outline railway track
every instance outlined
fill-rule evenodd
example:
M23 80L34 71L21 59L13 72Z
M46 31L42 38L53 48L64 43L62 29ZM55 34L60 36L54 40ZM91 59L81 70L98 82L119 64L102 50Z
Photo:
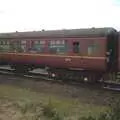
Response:
M38 73L40 74L36 73L29 72L27 73L19 73L12 69L6 69L0 68L0 74L5 75L17 76L22 77L30 78L38 80L41 79L49 81L53 80L49 78L47 78L49 77L45 74Z
M64 80L64 82L61 80L56 80L52 78L49 77L47 73L38 73L32 72L22 73L18 73L13 69L4 68L0 68L0 74L3 75L8 75L12 76L21 77L32 79L37 81L41 80L39 81L43 80L44 81L57 83L62 84L66 84L78 86L80 85L80 86L84 84L82 82L74 81L68 81L67 79L66 83ZM120 84L107 82L100 82L98 83L91 84L89 83L84 83L85 86L89 87L93 87L99 89L103 89L115 91L120 91Z
M103 84L103 88L109 90L120 91L120 84L119 83L115 83L105 82Z
M22 73L18 73L14 70L12 69L8 69L0 68L0 74L3 75L7 75L14 76L18 77L27 78L37 81L44 81L57 83L62 84L66 84L66 82L64 82L61 80L57 80L49 77L47 73L38 73L32 72ZM76 82L72 82L72 83L67 81L67 84L77 85L77 83Z

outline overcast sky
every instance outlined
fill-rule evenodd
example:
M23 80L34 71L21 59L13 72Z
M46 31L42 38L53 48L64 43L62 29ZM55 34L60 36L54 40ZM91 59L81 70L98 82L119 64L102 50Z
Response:
M23 31L35 31L45 29L45 30L52 29L70 29L80 28L101 27L113 27L117 29L118 30L120 30L120 0L0 0L0 32L4 32Z

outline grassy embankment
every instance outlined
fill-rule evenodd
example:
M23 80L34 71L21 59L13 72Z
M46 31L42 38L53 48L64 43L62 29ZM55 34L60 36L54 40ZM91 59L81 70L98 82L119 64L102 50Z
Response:
M57 96L44 93L36 92L35 92L30 89L26 89L10 85L0 85L0 118L3 120L7 119L12 120L42 120L46 119L51 120L57 120L61 119L62 120L64 118L65 120L69 119L70 120L78 120L79 117L92 115L95 116L99 115L100 113L101 112L106 110L108 108L104 106L87 103L82 102L76 98L72 99Z

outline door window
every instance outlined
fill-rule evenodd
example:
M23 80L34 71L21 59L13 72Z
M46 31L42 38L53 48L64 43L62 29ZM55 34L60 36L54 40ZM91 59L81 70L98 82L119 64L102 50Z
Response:
M73 42L73 52L76 53L80 53L80 46L79 42Z

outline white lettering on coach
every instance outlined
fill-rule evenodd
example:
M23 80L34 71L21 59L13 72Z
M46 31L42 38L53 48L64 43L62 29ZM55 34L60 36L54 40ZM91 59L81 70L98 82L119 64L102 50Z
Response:
M67 62L71 62L71 58L65 58L66 63Z

